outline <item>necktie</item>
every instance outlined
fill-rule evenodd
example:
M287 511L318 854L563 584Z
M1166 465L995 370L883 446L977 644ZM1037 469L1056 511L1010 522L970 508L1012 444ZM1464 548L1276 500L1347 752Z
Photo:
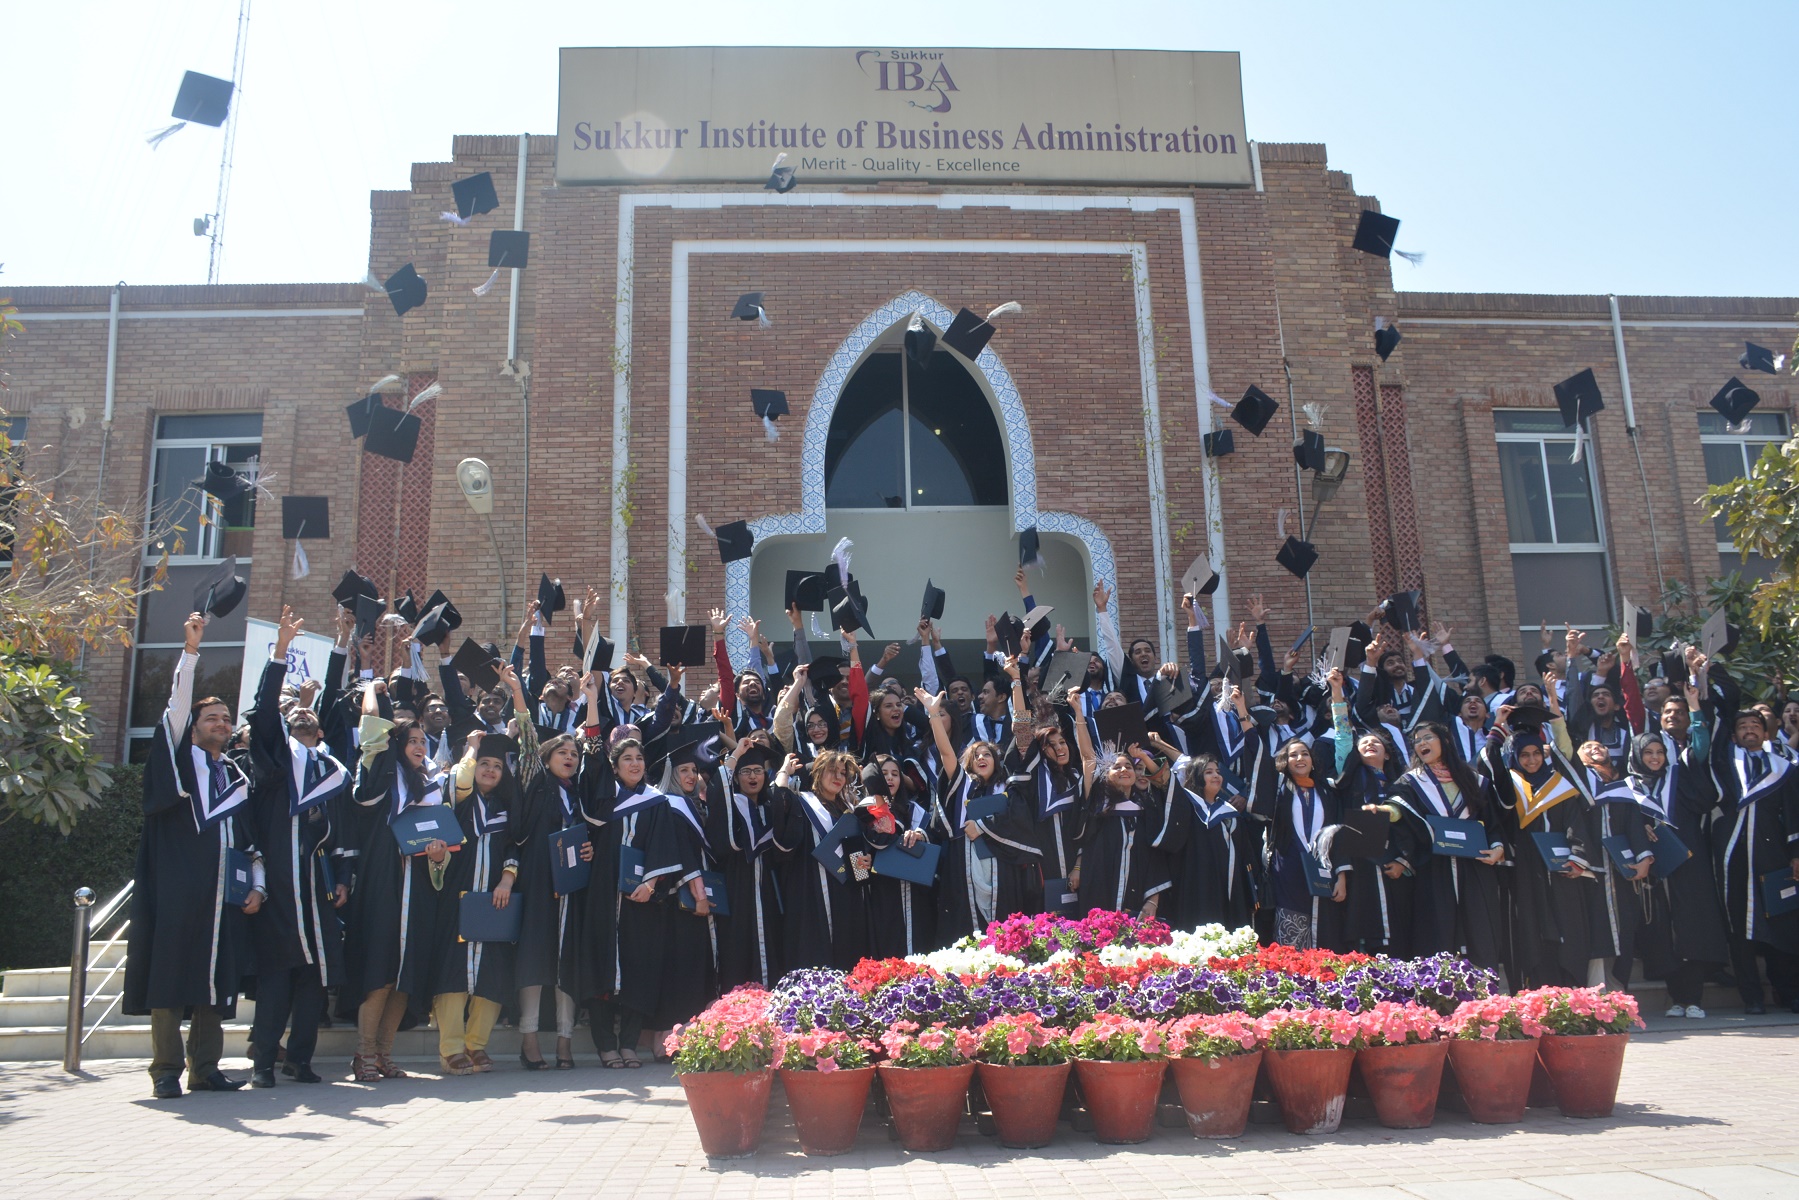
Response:
M1755 787L1769 773L1765 755L1761 753L1753 753L1749 756L1750 778L1750 787Z
M229 788L229 777L225 767L223 757L212 759L210 763L210 783L212 804L216 806Z

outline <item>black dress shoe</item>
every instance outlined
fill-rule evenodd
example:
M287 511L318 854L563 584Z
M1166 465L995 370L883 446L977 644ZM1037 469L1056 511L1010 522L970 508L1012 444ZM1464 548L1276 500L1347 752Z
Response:
M1744 1005L1744 1011L1746 1015L1765 1015L1767 1010L1764 1004L1758 1002Z
M190 1079L188 1083L188 1091L200 1091L205 1090L225 1092L238 1090L245 1086L245 1080L233 1080L224 1075L220 1070L214 1069L201 1079Z
M316 1083L323 1082L322 1077L312 1070L309 1063L297 1064L289 1063L285 1069L287 1074L299 1083Z
M290 1079L297 1078L297 1072L295 1064L291 1062L284 1061L281 1067L281 1073Z
M183 1093L179 1076L165 1076L154 1080L153 1087L153 1098L158 1099L170 1099L182 1097Z
M253 1070L250 1082L251 1087L257 1089L273 1089L277 1084L274 1067L264 1067Z

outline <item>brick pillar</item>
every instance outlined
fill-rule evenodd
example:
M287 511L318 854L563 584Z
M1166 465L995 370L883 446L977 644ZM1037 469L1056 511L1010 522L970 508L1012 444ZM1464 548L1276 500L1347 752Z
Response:
M428 592L428 560L436 402L429 402L414 413L420 418L421 430L413 460L405 464L364 452L361 456L356 549L356 568L375 582L385 596L396 599L410 587L421 601ZM408 377L407 394L408 402L435 379L434 373L414 373Z
M1380 413L1383 455L1386 469L1385 491L1394 559L1400 588L1417 588L1423 585L1420 544L1409 454L1407 410L1402 386L1384 384L1380 389Z
M1364 496L1368 518L1370 552L1377 594L1384 596L1397 590L1392 531L1387 501L1389 475L1384 431L1371 367L1352 367L1352 375L1357 425L1363 458Z

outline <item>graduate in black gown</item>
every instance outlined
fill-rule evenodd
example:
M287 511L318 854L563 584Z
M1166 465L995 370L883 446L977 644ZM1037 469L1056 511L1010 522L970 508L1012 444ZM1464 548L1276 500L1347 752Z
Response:
M1165 801L1162 825L1155 839L1155 847L1167 855L1172 885L1159 908L1160 915L1174 928L1188 930L1213 922L1234 929L1249 924L1253 916L1254 898L1248 866L1254 852L1254 840L1244 835L1253 823L1246 815L1248 793L1229 786L1219 760L1208 752L1176 759Z
M189 1090L234 1090L244 1083L224 1076L217 1066L223 1051L222 1020L234 1016L240 979L254 962L243 917L259 911L266 889L254 886L242 907L224 902L222 876L229 860L254 850L243 808L248 796L247 779L222 756L233 734L229 705L217 697L193 698L204 618L195 612L185 622L185 647L173 675L169 704L155 731L143 785L144 826L137 857L121 1010L125 1015L150 1016L153 1054L150 1067L156 1099L180 1097L184 1059ZM180 1027L185 1015L191 1024L185 1047Z
M1038 852L1038 878L1024 877L1025 893L1021 901L1022 912L1073 912L1062 898L1074 892L1066 883L1074 873L1078 858L1084 770L1061 723L1038 723L1028 718L1015 723L1015 743L1008 759L1008 826L1024 831L1019 839L1035 846Z
M1765 1010L1756 957L1763 958L1776 1000L1799 1011L1799 912L1770 915L1765 886L1767 879L1789 869L1799 875L1799 767L1769 749L1767 720L1754 708L1737 709L1734 693L1723 688L1722 669L1711 670L1710 685L1718 701L1717 731L1711 748L1712 774L1722 793L1722 816L1714 828L1725 912L1730 928L1733 969L1748 1012Z
M345 981L338 994L339 1015L357 1020L359 1047L352 1064L354 1078L363 1082L406 1076L390 1057L394 1035L408 1016L421 1021L428 1012L437 981L439 890L450 852L443 840L431 841L423 854L408 854L397 841L390 824L406 810L445 804L443 789L424 774L427 752L425 730L411 719L390 723L376 714L387 682L376 677L364 692L359 762L345 839L356 847L346 915Z
M782 924L781 901L769 852L773 840L767 811L777 759L769 746L774 738L765 730L741 739L713 775L719 785L719 801L707 806L711 823L708 838L717 853L726 882L729 916L714 916L719 929L719 988L722 992L750 982L771 989L786 970L781 941Z
M1079 859L1071 879L1081 914L1095 909L1130 912L1147 919L1157 916L1162 894L1171 886L1164 854L1154 848L1154 838L1162 826L1161 803L1147 780L1157 767L1147 749L1133 745L1107 754L1093 747L1084 721L1075 723L1075 734L1085 771L1085 793L1079 841ZM1078 709L1081 694L1071 691L1068 700Z
M986 741L971 740L958 758L954 750L944 696L929 697L920 690L919 699L928 715L940 765L938 791L931 818L931 838L942 846L937 879L937 941L946 946L970 933L983 932L989 924L1024 910L1028 892L1041 892L1041 850L1005 819L1007 780L1000 748ZM1004 800L994 815L970 819L968 812L970 802L997 796Z
M639 927L661 931L655 942L621 943L621 953L633 953L624 995L632 1006L646 1013L650 1029L658 1035L690 1020L715 997L719 943L717 923L703 888L702 873L716 873L718 865L706 836L712 805L729 803L725 796L709 796L705 784L707 744L693 740L671 748L662 790L667 800L646 816L643 842L645 886L653 888L650 900L633 911L643 918ZM664 1060L660 1035L654 1039L657 1060Z
M1345 856L1338 852L1343 842L1331 838L1323 848L1332 865L1349 864L1344 912L1344 946L1363 952L1401 958L1411 957L1414 881L1395 854L1389 834L1386 850L1379 858ZM1390 826L1395 815L1384 803L1393 778L1405 770L1384 724L1354 732L1349 725L1347 705L1341 704L1341 673L1333 672L1333 750L1341 764L1333 781L1343 815L1363 808L1388 813Z
M463 941L459 936L461 900L464 893L485 895L494 909L503 910L515 903L513 895L520 868L518 840L511 821L522 805L522 794L510 765L520 752L518 742L508 736L476 732L470 734L467 751L451 769L450 782L457 818L468 839L445 873L439 938L444 946L432 1012L438 1028L441 1066L447 1074L462 1075L492 1071L493 1063L485 1048L502 1008L515 994L516 943L502 941Z
M1249 739L1252 755L1262 761L1251 775L1257 785L1251 799L1250 814L1264 825L1264 852L1270 896L1263 899L1265 908L1271 899L1275 914L1275 941L1298 948L1346 949L1343 938L1344 904L1347 898L1349 864L1335 864L1333 889L1328 896L1315 896L1307 884L1308 860L1316 862L1314 845L1326 826L1341 824L1341 807L1337 791L1323 776L1328 765L1315 762L1311 748L1300 738L1289 740L1270 756L1263 739Z
M1589 906L1590 941L1595 957L1609 960L1612 975L1620 987L1628 985L1635 962L1637 934L1642 924L1652 853L1648 816L1643 813L1625 776L1629 750L1617 760L1616 769L1608 744L1590 739L1579 746L1576 753L1584 773L1581 779L1594 803L1588 811L1589 839L1599 857L1595 865L1600 884L1598 901ZM1632 855L1631 866L1622 866L1604 846L1610 838L1624 838Z
M869 953L866 874L871 859L858 837L843 843L848 868L841 879L812 854L836 823L855 808L851 782L859 777L860 767L854 756L842 751L823 751L811 761L809 790L789 790L790 772L799 765L790 755L769 801L768 812L781 896L785 905L783 939L789 971L805 967L833 967L848 970Z
M915 798L915 785L900 762L884 752L862 768L858 808L863 840L871 853L899 844L914 847L928 839L928 809ZM878 874L868 880L871 958L903 957L935 948L934 889L901 879Z
M256 956L255 1017L252 1032L252 1087L275 1087L275 1058L291 1015L292 1027L286 1041L286 1062L293 1077L302 1082L321 1081L311 1065L328 988L339 985L344 971L340 910L348 900L348 888L336 884L329 857L335 848L330 811L351 783L348 770L325 749L317 714L297 703L285 720L280 708L289 645L304 623L284 606L269 662L265 664L251 718L251 802L247 811L265 867L268 901L250 926Z

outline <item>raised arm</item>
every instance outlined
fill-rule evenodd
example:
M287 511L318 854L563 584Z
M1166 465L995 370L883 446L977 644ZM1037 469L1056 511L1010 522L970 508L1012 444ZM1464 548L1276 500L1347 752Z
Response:
M1071 688L1068 692L1069 704L1075 715L1073 722L1076 746L1083 763L1083 795L1090 791L1099 770L1098 756L1093 745L1087 722L1083 715L1082 699L1083 689Z
M202 615L195 611L184 621L184 649L172 676L170 697L164 718L172 747L180 742L185 735L190 721L195 681L199 660L199 651L205 623Z
M1097 639L1102 655L1107 663L1114 679L1122 678L1124 670L1124 656L1116 616L1109 608L1111 593L1103 580L1095 584L1092 594L1096 612Z

